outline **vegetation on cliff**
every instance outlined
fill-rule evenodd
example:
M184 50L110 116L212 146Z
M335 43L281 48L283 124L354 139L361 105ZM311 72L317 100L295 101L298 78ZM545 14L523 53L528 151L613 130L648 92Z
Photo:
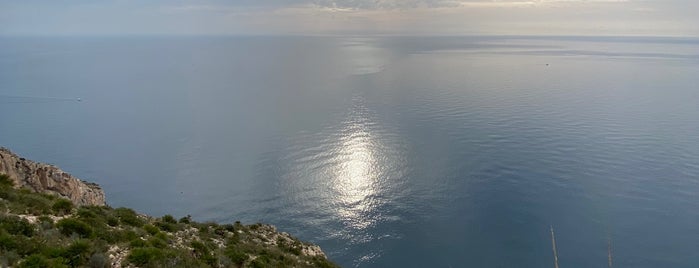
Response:
M53 195L33 192L27 189L16 189L8 176L0 174L0 267L216 267L337 267L328 260L318 246L302 242L284 233L277 232L274 227L262 224L244 225L238 222L234 224L199 223L192 221L191 217L185 217L178 220L168 214L158 219L139 214L129 208L112 208L108 206L87 206L77 207L70 201Z

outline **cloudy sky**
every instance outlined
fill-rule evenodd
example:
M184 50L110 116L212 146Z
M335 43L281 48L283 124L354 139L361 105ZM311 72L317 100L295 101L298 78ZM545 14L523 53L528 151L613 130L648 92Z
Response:
M480 34L555 35L642 35L665 36L699 36L699 16L695 15L699 7L699 1L691 0L463 0L215 0L40 0L0 0L0 35L71 35L94 34L106 35L133 34L212 34L365 35L457 35Z

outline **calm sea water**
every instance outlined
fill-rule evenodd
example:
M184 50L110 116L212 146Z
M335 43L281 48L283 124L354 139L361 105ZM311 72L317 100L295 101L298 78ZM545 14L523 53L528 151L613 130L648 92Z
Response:
M346 267L553 267L549 226L555 227L561 267L606 267L609 241L616 267L697 267L699 258L699 39L531 37L346 37L7 37L0 39L0 144L30 159L56 164L77 176L103 185L111 206L127 206L152 215L170 214L220 222L270 223L301 238L321 245L333 260Z

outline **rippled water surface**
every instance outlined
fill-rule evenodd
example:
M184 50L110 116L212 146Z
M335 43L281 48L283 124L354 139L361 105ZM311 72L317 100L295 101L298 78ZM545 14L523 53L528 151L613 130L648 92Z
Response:
M351 37L92 37L0 38L0 143L31 159L57 164L75 175L102 184L112 206L128 206L149 214L191 215L199 220L265 222L319 245L338 263L347 267L549 267L553 265L549 226L555 227L561 267L606 267L610 241L614 264L619 267L697 267L699 259L699 41L693 39L533 37Z

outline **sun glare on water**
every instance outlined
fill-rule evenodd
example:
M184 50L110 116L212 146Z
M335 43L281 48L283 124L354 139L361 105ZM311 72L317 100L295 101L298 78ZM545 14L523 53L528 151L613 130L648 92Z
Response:
M375 135L370 128L372 124L362 107L356 107L351 118L347 122L339 143L336 169L333 187L336 195L335 199L339 216L354 228L363 229L372 224L372 212L377 204L376 197L381 172L378 157L380 153L377 149L379 145Z

